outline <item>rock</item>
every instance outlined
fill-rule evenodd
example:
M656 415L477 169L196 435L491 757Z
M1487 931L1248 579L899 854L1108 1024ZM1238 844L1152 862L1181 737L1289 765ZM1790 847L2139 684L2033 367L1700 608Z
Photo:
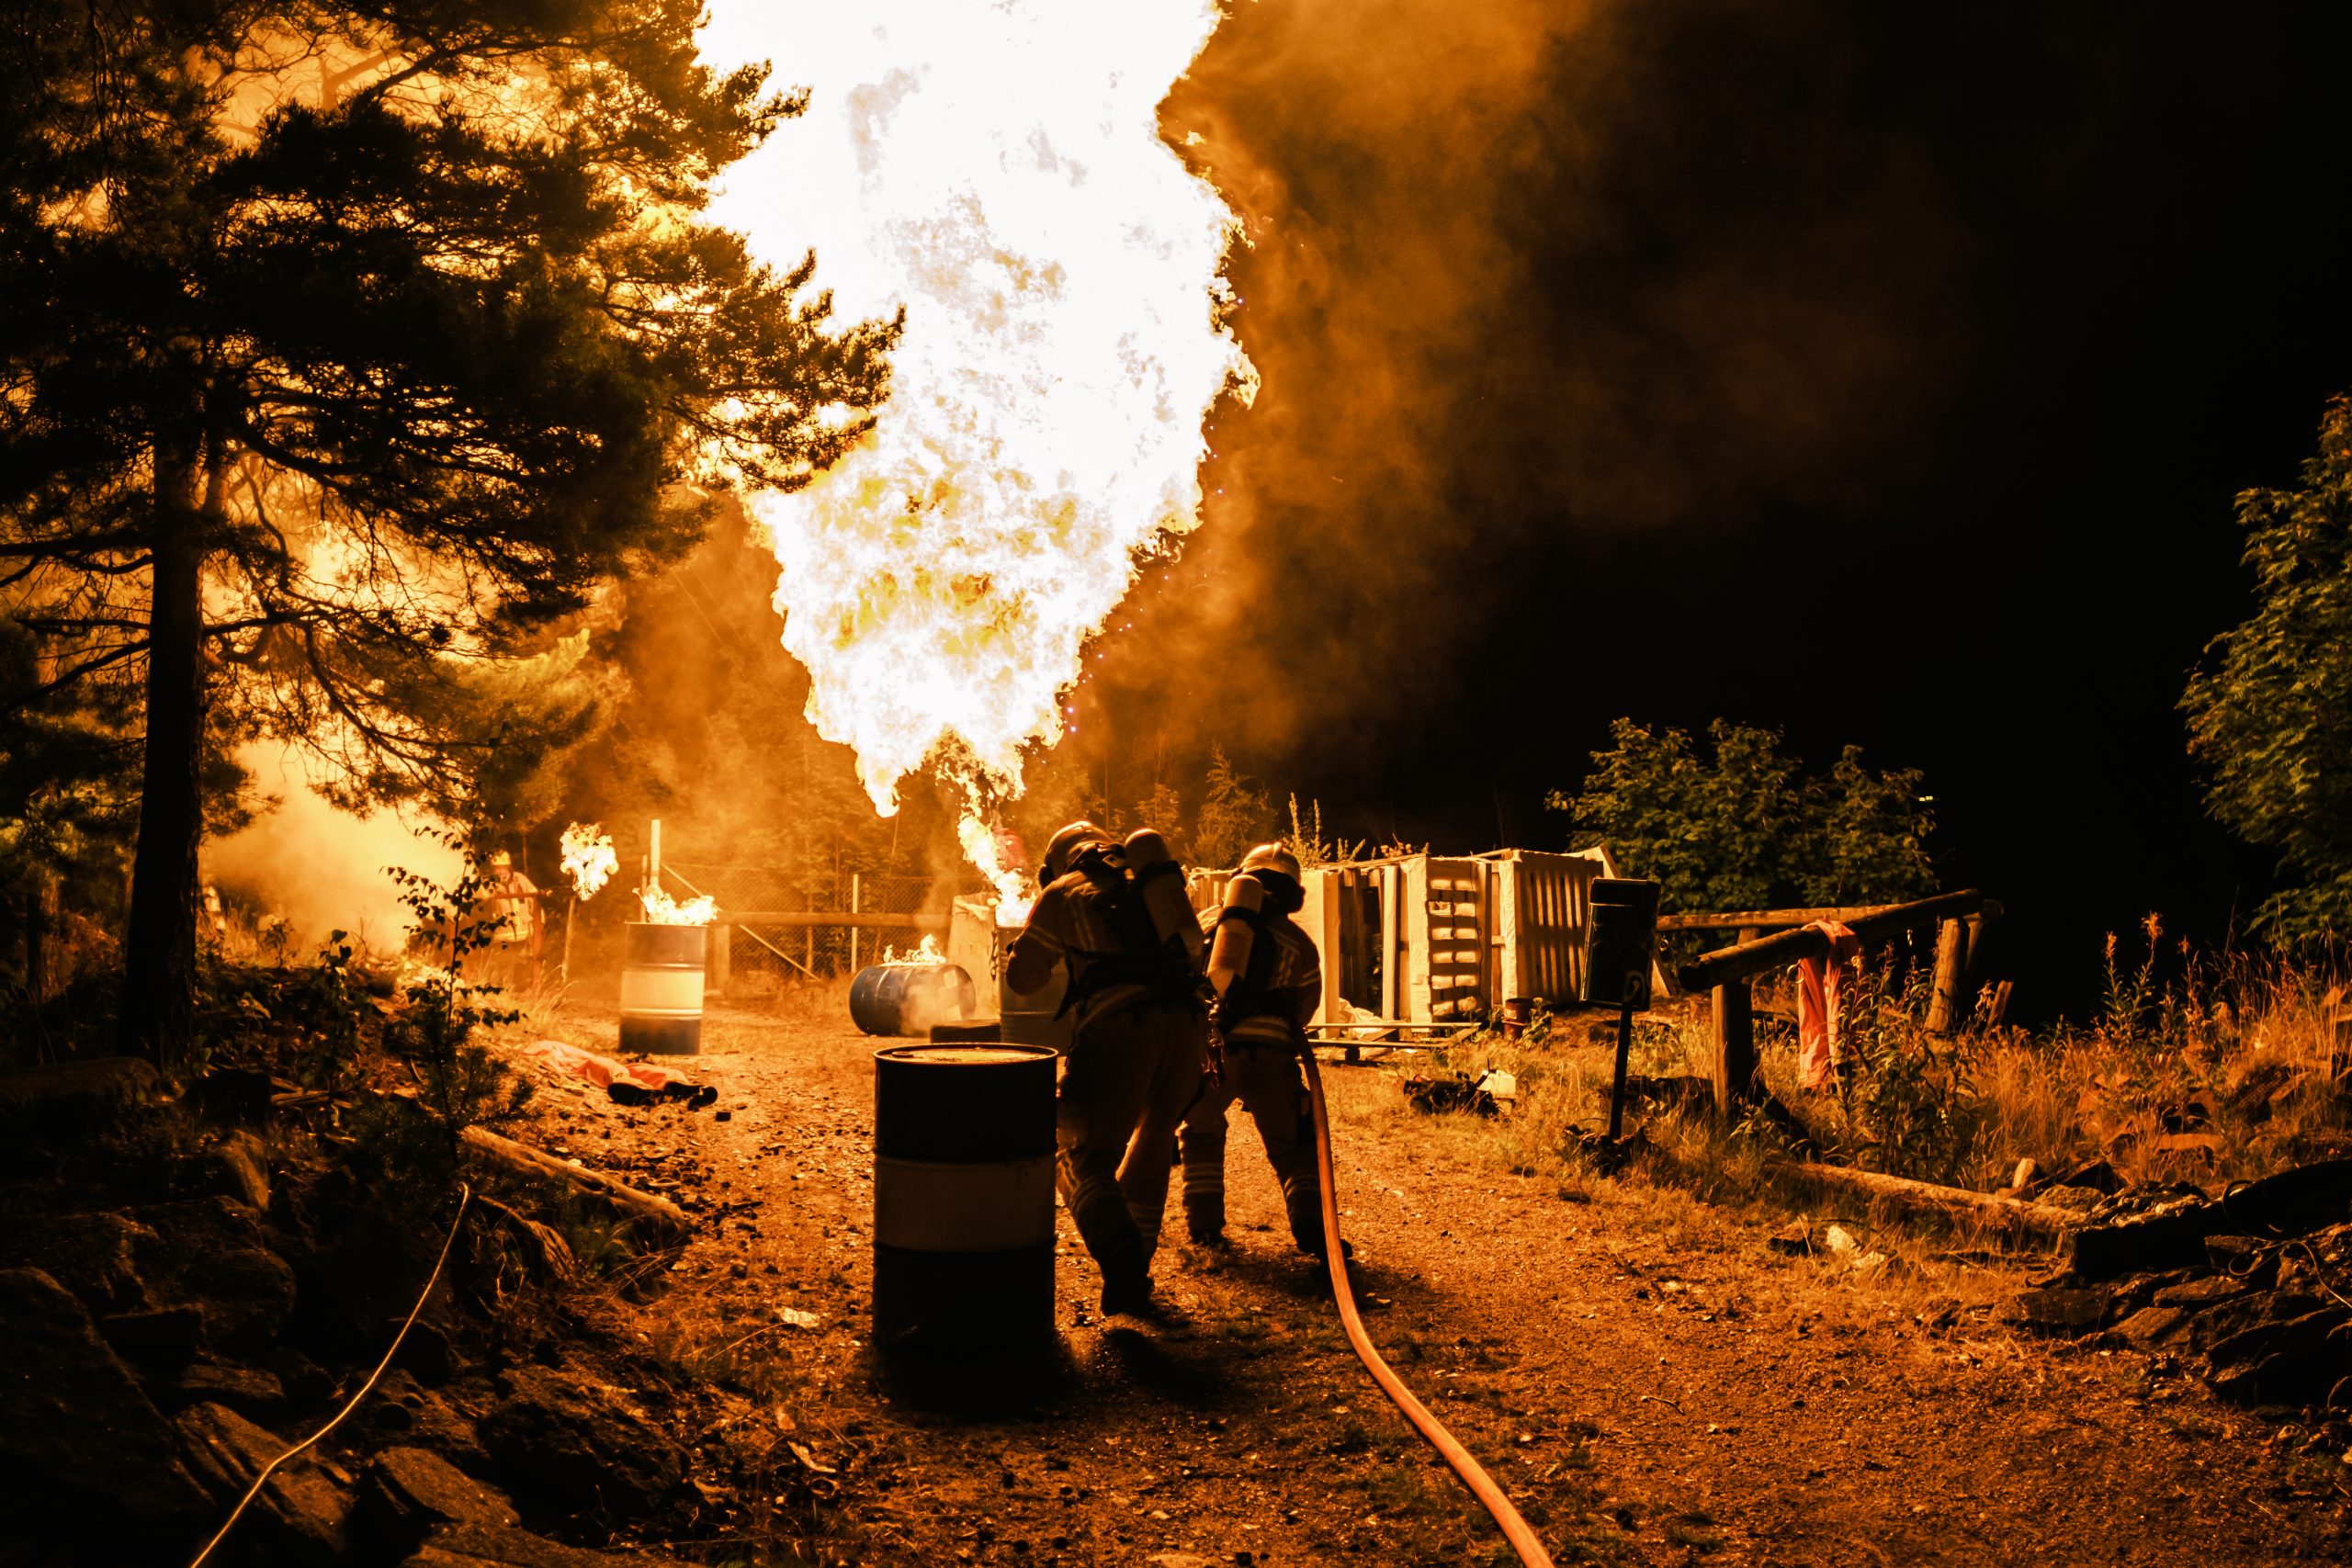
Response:
M479 1422L480 1437L516 1499L532 1511L564 1517L600 1508L615 1517L648 1514L684 1480L684 1455L643 1413L616 1392L531 1365L508 1373L509 1393Z
M257 1211L266 1212L271 1200L268 1151L260 1139L252 1133L242 1129L232 1132L221 1143L206 1154L206 1169L215 1191L239 1200Z
M2217 1235L2206 1238L2207 1261L2214 1272L2234 1278L2256 1289L2267 1289L2276 1281L2280 1262L2278 1250L2253 1237Z
M153 1235L126 1213L91 1212L57 1216L33 1225L15 1250L17 1260L49 1275L71 1292L95 1315L138 1312L152 1306L140 1259L141 1248L153 1240Z
M2110 1303L2110 1293L2103 1287L2051 1286L2019 1292L2007 1315L2012 1322L2043 1334L2066 1335L2087 1333L2099 1327L2106 1318Z
M2240 1281L2220 1275L2210 1275L2165 1287L2155 1292L2153 1300L2157 1306L2200 1308L2248 1293L2248 1287Z
M2117 1323L2113 1332L2133 1348L2144 1350L2156 1347L2177 1336L2185 1329L2191 1314L2181 1308L2170 1306L2147 1306Z
M335 1391L335 1381L305 1355L291 1347L280 1345L259 1359L259 1363L277 1379L289 1403L300 1408L325 1402Z
M0 1270L0 1328L9 1350L0 1361L0 1507L13 1519L32 1513L48 1518L65 1509L77 1530L187 1529L211 1514L210 1500L179 1459L172 1427L141 1393L130 1370L103 1341L84 1306L59 1283L35 1269Z
M154 1101L161 1083L152 1064L136 1057L106 1057L41 1066L0 1074L0 1118L43 1134L60 1133L77 1134L119 1121L127 1112Z
M614 1555L560 1544L513 1528L459 1524L438 1527L428 1538L425 1544L404 1561L401 1568L674 1568L674 1560L643 1554Z
M232 1198L216 1196L140 1208L130 1214L146 1234L135 1242L135 1252L150 1294L161 1304L182 1303L194 1305L203 1314L205 1345L231 1356L258 1355L276 1340L295 1303L296 1283L292 1269L271 1250L254 1211Z
M389 1548L389 1553L413 1551L434 1529L449 1523L510 1529L521 1523L510 1499L502 1492L466 1474L439 1455L417 1447L394 1447L376 1455L366 1476L353 1516L355 1532Z
M187 1367L171 1386L172 1400L182 1405L214 1402L258 1422L271 1420L283 1411L287 1395L277 1378L266 1371L237 1365L202 1364Z
M395 1366L379 1382L372 1395L353 1416L350 1425L377 1445L421 1447L436 1452L468 1472L491 1471L493 1463L473 1424L438 1393L424 1388L408 1371Z
M2352 1337L2345 1312L2331 1306L2281 1322L2265 1322L2215 1344L2209 1353L2209 1378L2217 1395L2241 1404L2324 1405L2336 1383L2352 1375Z
M278 1468L238 1524L247 1556L273 1565L337 1564L346 1553L345 1523L351 1502L306 1456ZM235 1506L266 1465L290 1445L274 1434L218 1404L202 1404L183 1412L176 1421L190 1466L223 1510Z
M194 1307L183 1306L109 1314L97 1320L98 1331L117 1353L143 1371L159 1374L172 1372L187 1364L196 1355L202 1327L202 1314Z
M2086 1280L2106 1280L2123 1273L2196 1266L2205 1262L2205 1239L2226 1226L2220 1207L2194 1190L2132 1189L2104 1201L2087 1213L2086 1224L2070 1235L2067 1256L2072 1271Z
M2120 1192L2125 1184L2109 1161L2103 1157L2093 1157L2052 1174L2042 1179L2049 1187L2086 1187L2105 1196Z
M437 1387L447 1382L457 1370L458 1359L446 1331L429 1319L420 1317L409 1329L393 1364L410 1371L423 1384ZM388 1325L386 1338L398 1330L398 1321Z
M268 1074L251 1068L218 1067L207 1071L189 1089L189 1100L208 1119L257 1123L268 1117L278 1085Z
M2094 1188L2070 1185L2053 1185L2033 1193L2034 1201L2087 1215L2108 1195Z
M2301 1166L2232 1188L2225 1204L2229 1224L2222 1227L2239 1234L2267 1236L2298 1235L2344 1223L2352 1205L2352 1158L2321 1161Z

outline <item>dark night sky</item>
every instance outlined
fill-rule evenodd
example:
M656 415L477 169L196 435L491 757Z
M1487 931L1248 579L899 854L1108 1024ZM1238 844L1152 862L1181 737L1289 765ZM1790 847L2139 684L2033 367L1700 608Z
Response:
M1698 728L1716 715L1778 726L1814 761L1853 740L1877 763L1922 766L1938 798L1946 885L1980 884L2010 906L2012 964L2049 998L2081 1002L2101 932L2161 908L2175 927L2213 936L2260 895L2263 864L2202 820L2174 702L2202 643L2248 607L2230 504L2239 489L2292 479L2328 394L2352 389L2344 116L2345 15L2315 31L2315 7L2109 4L1890 6L1880 0L1625 0L1592 6L1262 0L1239 6L1168 112L1250 222L1239 330L1267 378L1258 408L1220 420L1208 527L1148 593L1091 694L1125 745L1158 725L1229 736L1256 772L1319 797L1353 829L1473 847L1556 843L1563 821L1538 809L1621 715ZM1171 662L1185 698L1162 701Z

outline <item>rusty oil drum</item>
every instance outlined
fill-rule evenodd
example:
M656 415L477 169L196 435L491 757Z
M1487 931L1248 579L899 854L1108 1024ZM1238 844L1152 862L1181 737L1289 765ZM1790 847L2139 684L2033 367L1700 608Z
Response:
M699 1049L709 927L631 921L624 927L625 947L620 986L619 1048L624 1054L696 1055Z
M1050 1341L1054 1325L1056 1052L1018 1043L938 1043L891 1046L876 1052L874 1271L875 1342L885 1348L1033 1348Z
M884 964L866 967L854 978L848 999L852 1021L868 1035L927 1037L932 1024L970 1020L977 998L972 979L960 965L944 963L925 964Z

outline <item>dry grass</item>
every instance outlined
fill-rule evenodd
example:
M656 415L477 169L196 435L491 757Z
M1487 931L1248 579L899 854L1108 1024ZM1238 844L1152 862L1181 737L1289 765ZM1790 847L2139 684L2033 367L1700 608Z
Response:
M2244 954L2209 961L2184 954L2167 977L2153 954L2135 969L2117 970L2111 953L2107 1001L2098 1019L2034 1031L1988 1025L1981 1012L1952 1037L1926 1032L1924 976L1868 976L1844 1018L1851 1068L1835 1093L1797 1088L1792 1028L1768 1011L1758 1017L1758 1043L1766 1082L1832 1156L1891 1174L1987 1190L2004 1187L2019 1158L2031 1156L2046 1175L2102 1156L2125 1180L2215 1182L2255 1178L2305 1160L2352 1151L2352 1100L2330 1087L2342 988L2328 970ZM1490 1133L1511 1166L1585 1180L1568 1134L1605 1122L1611 1061L1608 1046L1585 1041L1583 1023L1557 1021L1519 1042L1481 1035L1442 1054L1446 1067L1476 1073L1500 1066L1519 1077L1518 1104ZM1724 1131L1709 1117L1646 1114L1645 1132L1704 1195L1715 1180L1748 1187L1776 1145L1770 1133L1754 1126ZM1707 1016L1694 1008L1639 1021L1631 1070L1645 1077L1704 1076L1712 1051Z

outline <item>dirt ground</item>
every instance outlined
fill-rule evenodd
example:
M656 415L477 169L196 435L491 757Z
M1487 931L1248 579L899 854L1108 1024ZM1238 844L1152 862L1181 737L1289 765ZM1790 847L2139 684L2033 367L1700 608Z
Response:
M2266 1563L2352 1557L2343 1455L2303 1449L2146 1356L2021 1339L1996 1310L2028 1271L1972 1259L1875 1278L1766 1246L1783 1215L1728 1210L1636 1180L1577 1182L1511 1172L1476 1122L1413 1113L1385 1069L1329 1067L1341 1208L1371 1331L1410 1386L1489 1467L1561 1562L1758 1563ZM1493 1526L1372 1385L1343 1341L1320 1267L1291 1251L1262 1154L1239 1111L1228 1163L1233 1251L1165 1248L1156 1269L1169 1323L1102 1322L1092 1308L1099 1278L1061 1215L1058 1368L990 1406L944 1405L876 1362L868 1337L873 1047L848 1026L716 1008L694 1073L721 1091L716 1108L624 1111L585 1086L557 1086L527 1136L673 1195L708 1223L641 1312L641 1335L767 1355L789 1397L770 1411L736 1400L727 1421L772 1425L829 1501L793 1535L763 1515L765 1498L717 1498L702 1554L727 1561L731 1540L826 1563L1264 1564L1510 1562ZM610 1049L610 1019L577 1012L560 1035Z

